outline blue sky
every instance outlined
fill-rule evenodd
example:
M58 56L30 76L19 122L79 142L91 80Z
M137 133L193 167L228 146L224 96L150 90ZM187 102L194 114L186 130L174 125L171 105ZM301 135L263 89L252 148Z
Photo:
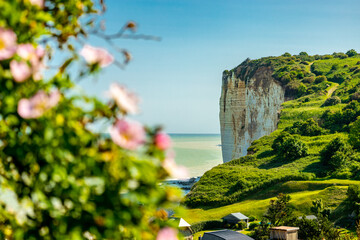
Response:
M124 71L114 66L106 68L94 81L90 80L84 81L80 84L88 94L103 97L110 84L116 81L125 85L140 95L142 113L133 117L148 125L163 124L168 133L219 133L220 129L218 117L221 88L221 78L223 70L235 67L248 57L252 59L267 56L277 56L287 52L295 55L304 50L310 54L322 54L346 51L353 48L360 52L360 0L304 0L300 1L292 0L212 0L107 0L108 12L104 15L108 32L113 33L129 20L133 20L139 24L138 33L160 36L162 41L124 40L117 40L118 45L129 50L134 58ZM106 43L96 38L91 38L90 43L95 46L107 47Z

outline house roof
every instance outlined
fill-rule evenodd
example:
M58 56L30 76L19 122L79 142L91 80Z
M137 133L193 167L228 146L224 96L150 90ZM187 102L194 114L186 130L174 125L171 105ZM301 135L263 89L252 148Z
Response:
M176 221L178 223L178 227L190 227L192 226L188 223L182 218L177 218L173 217L169 219L173 220L171 221Z
M248 236L241 233L225 229L223 230L216 231L212 232L206 232L201 239L204 240L254 240L254 239Z
M237 213L232 213L222 218L223 219L229 220L227 219L236 220L245 220L249 219L248 217L239 212Z
M278 227L273 227L269 229L272 230L286 231L288 232L300 230L299 229L298 227L281 226L280 226Z
M312 220L314 220L318 218L314 215L307 215L309 216L305 216L305 219ZM297 219L302 219L303 217L301 216Z
M179 227L189 227L192 226L188 223L182 218L181 218L179 222L178 228Z

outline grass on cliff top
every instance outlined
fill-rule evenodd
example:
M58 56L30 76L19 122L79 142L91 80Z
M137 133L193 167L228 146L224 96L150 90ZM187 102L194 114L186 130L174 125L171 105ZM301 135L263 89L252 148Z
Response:
M254 141L249 149L250 155L229 162L215 167L203 175L199 182L195 184L192 190L186 197L185 202L187 206L208 208L222 206L242 201L252 194L263 190L278 183L294 180L308 180L315 179L316 176L324 176L328 170L320 161L320 152L330 141L339 136L347 139L347 133L338 133L321 135L312 137L302 136L298 136L309 148L309 155L294 161L288 161L276 155L273 151L271 147L274 140L284 128L291 126L294 122L311 118L319 119L323 112L327 110L339 110L343 108L345 104L324 107L322 106L326 99L332 95L342 95L342 99L349 98L349 94L354 92L360 85L360 81L358 78L360 74L360 64L358 64L360 56L343 59L326 59L314 61L306 70L313 72L308 74L325 75L329 80L315 85L321 85L321 91L316 93L310 94L294 100L283 103L278 126L278 130L269 135ZM344 77L344 81L333 82L337 79L333 76Z
M221 207L208 209L203 209L199 208L186 210L183 217L191 224L202 221L214 220L218 220L231 213L240 212L248 216L253 216L260 220L268 207L270 200L275 198L279 193L288 193L291 197L290 205L294 210L294 214L301 215L311 215L310 207L312 206L312 201L316 199L322 199L326 206L333 210L333 218L335 219L344 214L343 210L340 205L345 199L348 185L353 184L360 184L360 181L351 180L329 179L323 179L325 180L301 181L291 181L277 184L264 190L250 196L240 202Z

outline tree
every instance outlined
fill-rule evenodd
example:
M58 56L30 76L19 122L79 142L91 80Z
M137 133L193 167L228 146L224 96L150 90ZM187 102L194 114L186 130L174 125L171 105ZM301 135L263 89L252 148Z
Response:
M353 49L349 50L346 52L346 54L348 57L352 57L357 55L357 52Z
M1 181L0 216L0 239L28 240L43 239L153 239L157 236L167 236L171 239L176 238L176 231L168 221L163 209L168 207L173 208L180 200L180 194L176 188L162 187L158 183L177 170L176 165L166 151L168 137L162 133L161 128L146 128L139 123L129 120L128 115L136 113L138 99L132 92L117 84L111 85L109 93L110 100L107 105L95 98L76 94L74 80L84 80L112 63L123 67L131 58L129 53L123 49L117 53L113 48L112 53L120 54L124 61L117 60L106 49L83 45L89 34L96 34L112 44L114 36L120 37L125 34L130 38L142 38L135 33L136 25L133 21L126 23L116 35L107 35L101 30L101 15L106 8L102 0L98 5L90 0L65 1L53 0L10 0L0 2L0 177ZM51 63L52 53L59 50L65 59L57 66L52 66L54 71L43 77L42 72L47 59ZM110 138L90 130L91 124L106 121L111 124ZM78 106L85 104L90 105L86 110Z
M302 141L286 132L282 132L274 141L272 145L273 150L280 156L281 156L285 159L291 160L295 160L297 159L308 155L308 149L306 145Z
M284 194L280 193L277 197L277 199L275 200L271 200L268 208L265 214L264 213L264 218L268 220L271 224L273 226L278 226L280 225L288 219L292 215L292 211L289 207L288 204L291 198L289 195Z
M353 123L350 129L349 137L349 141L352 146L356 149L360 149L360 118L358 118L358 120Z
M324 148L320 153L322 161L324 164L330 166L332 170L338 169L339 168L343 166L349 160L349 156L351 152L351 148L343 138L339 137L338 137L334 139L327 145Z

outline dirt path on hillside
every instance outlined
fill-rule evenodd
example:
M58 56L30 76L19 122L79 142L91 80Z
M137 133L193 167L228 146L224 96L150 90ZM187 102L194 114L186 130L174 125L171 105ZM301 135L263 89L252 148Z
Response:
M329 89L327 95L327 97L331 97L332 93L336 90L339 84L336 84L336 85Z

